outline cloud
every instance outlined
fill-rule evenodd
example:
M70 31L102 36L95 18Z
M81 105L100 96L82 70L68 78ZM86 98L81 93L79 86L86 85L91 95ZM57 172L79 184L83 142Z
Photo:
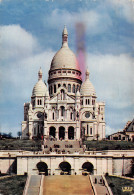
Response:
M3 75L1 80L2 90L3 95L2 96L1 101L7 101L10 99L10 101L19 98L23 99L24 98L30 98L32 88L38 79L37 72L38 74L39 67L41 67L46 70L45 73L44 77L47 82L47 76L51 61L54 54L51 50L45 51L41 51L39 46L35 37L33 37L30 33L26 31L18 25L10 25L8 26L4 26L0 27L1 37L1 42L0 51L1 49L3 55L1 55L2 60L0 72L0 75ZM10 97L6 95L7 91L10 92Z
M108 54L104 55L100 54L90 54L88 55L88 59L87 61L89 65L89 69L91 72L91 77L95 85L98 97L102 99L102 100L105 99L109 105L110 106L115 108L119 108L119 109L128 107L129 106L133 106L134 102L134 85L133 87L134 79L133 75L134 67L134 58L131 56L127 54L114 55Z
M120 18L124 18L125 19L130 23L134 23L134 1L132 0L110 0L107 2L111 2L110 3L113 7L115 9L116 13Z
M9 25L5 26L0 26L0 47L1 57L0 55L1 60L5 60L13 58L15 59L20 58L18 59L23 58L33 53L34 50L38 47L36 38L34 37L28 32L19 25Z
M70 12L64 9L63 10L57 9L56 9L52 11L51 15L47 18L45 17L44 21L45 25L49 22L50 27L59 29L65 25L69 26L69 29L74 27L77 22L82 22L85 24L89 34L94 34L94 35L103 33L104 32L110 28L108 27L112 25L112 21L108 14L106 13L98 13L94 10L81 9L77 12ZM105 19L105 23L104 21Z

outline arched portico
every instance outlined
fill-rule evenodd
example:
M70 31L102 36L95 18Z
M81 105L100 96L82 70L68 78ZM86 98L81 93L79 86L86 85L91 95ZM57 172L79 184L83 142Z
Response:
M74 137L74 127L70 126L68 129L68 139L72 139L73 141Z
M93 174L94 170L93 164L89 162L84 162L86 163L83 163L82 167L83 171L85 171L89 173L89 174Z
M39 174L49 175L48 174L48 167L46 163L44 162L41 162L37 163L36 167L37 167Z
M59 168L61 169L61 174L63 174L70 175L71 173L71 167L70 163L66 162L68 161L64 161L59 164Z
M52 126L49 128L49 136L53 136L55 139L56 129L56 128Z
M59 139L65 139L65 129L62 125L60 128L59 126Z

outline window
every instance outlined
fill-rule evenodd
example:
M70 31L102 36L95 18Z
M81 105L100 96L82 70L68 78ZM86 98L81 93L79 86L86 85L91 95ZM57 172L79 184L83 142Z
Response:
M83 105L83 98L81 101L81 105Z
M76 91L79 91L79 85L77 85L77 87Z
M58 71L58 73L61 73L61 71Z
M71 84L68 84L68 92L71 92Z
M71 73L71 71L68 71L68 73Z
M53 111L52 119L54 120L54 113Z
M62 84L58 84L58 89L61 85Z
M42 105L42 100L40 98L40 105Z
M66 73L66 71L63 71L63 73Z
M64 100L65 99L65 95L64 90L61 90L61 100Z
M92 136L92 128L90 128L90 133Z
M37 100L38 104L37 102L38 106L40 103L38 98L38 102Z
M56 85L54 85L54 93L56 93Z
M85 103L86 103L87 106L87 98Z
M56 74L56 72L53 73Z
M75 74L74 70L72 73Z
M73 85L73 90L72 90L74 94L75 92L75 85Z
M33 106L35 106L35 100L33 100Z
M87 124L87 136L89 132L88 131L89 128Z
M36 135L36 128L34 128L34 135Z
M71 111L70 116L71 121L73 118L73 113Z
M65 109L64 106L61 106L61 116L64 116Z
M66 88L66 84L62 84L64 85L62 86Z
M95 103L95 100L92 100L92 105L96 104Z
M88 98L88 106L90 104L90 100Z

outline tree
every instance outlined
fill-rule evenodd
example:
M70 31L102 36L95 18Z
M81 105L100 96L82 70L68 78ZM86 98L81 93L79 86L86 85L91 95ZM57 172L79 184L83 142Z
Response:
M18 131L17 134L19 137L20 140L20 136L22 135L22 132L20 131Z

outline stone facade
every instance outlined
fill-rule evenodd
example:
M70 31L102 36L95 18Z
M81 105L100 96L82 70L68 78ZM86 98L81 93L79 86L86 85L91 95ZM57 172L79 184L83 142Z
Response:
M105 102L97 102L96 92L92 84L89 79L89 73L87 69L86 74L86 80L82 83L81 75L81 71L78 64L77 60L73 52L69 49L68 44L68 35L66 27L65 27L62 34L62 46L60 50L56 53L52 60L51 65L49 72L48 79L48 87L42 80L42 70L40 69L38 73L38 81L34 87L33 90L30 103L24 103L24 121L22 121L22 139L28 139L46 137L53 137L57 140L61 139L66 140L70 139L75 140L85 139L90 140L97 139L101 140L105 138Z
M16 171L18 175L22 175L26 173L29 174L39 174L38 164L43 162L46 166L48 173L49 174L54 175L52 174L59 175L60 175L62 170L61 171L60 164L63 163L68 163L70 166L70 174L74 174L81 175L84 171L84 167L82 166L86 163L90 165L90 168L92 172L91 174L98 175L108 173L112 175L124 175L132 173L132 169L134 158L134 151L132 150L120 150L114 151L116 150L112 150L108 151L90 151L86 152L83 154L79 154L79 152L72 154L58 154L54 153L48 154L44 154L41 152L36 153L23 151L7 151L0 152L0 169L1 173L16 173Z

